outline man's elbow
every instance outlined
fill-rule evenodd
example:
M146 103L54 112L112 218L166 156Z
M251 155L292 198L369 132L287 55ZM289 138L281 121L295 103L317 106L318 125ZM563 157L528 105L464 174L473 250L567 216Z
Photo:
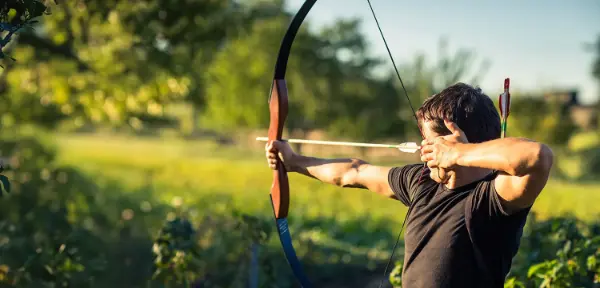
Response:
M549 175L551 169L553 164L553 153L550 147L544 144L540 143L530 144L533 145L525 149L525 150L529 152L527 157L520 161L520 164L516 165L513 171L509 174L520 177L533 174L542 175Z
M540 147L538 152L537 154L536 169L545 174L549 174L551 169L553 165L553 159L554 157L552 149L548 146L540 143Z
M548 146L540 143L534 167L529 174L533 182L531 188L526 190L525 194L530 194L526 195L526 199L530 199L529 205L532 205L535 200L539 195L542 191L546 184L550 176L551 171L553 164L553 159L554 157L552 149Z
M553 156L554 158L553 152L550 147L542 143L538 143L538 144L534 150L535 151L532 155L532 160L530 163L528 171L524 171L522 176L527 175L531 175L535 174L546 178L549 176L551 169L553 165Z
M350 188L366 188L360 182L360 175L361 171L365 169L368 164L367 162L359 159L352 159L348 167L345 168L343 172L337 173L339 176L334 178L334 185L339 187Z

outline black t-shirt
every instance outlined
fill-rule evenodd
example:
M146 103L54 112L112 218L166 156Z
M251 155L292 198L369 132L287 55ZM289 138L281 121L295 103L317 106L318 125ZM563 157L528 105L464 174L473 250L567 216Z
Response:
M524 225L530 208L525 209L510 215L503 210L499 197L494 187L494 183L497 173L493 173L481 180L455 189L449 189L431 179L426 170L419 183L423 164L417 164L392 168L389 174L389 183L397 198L410 209L406 220L404 265L402 278L403 286L407 288L420 287L459 287L463 288L474 287L502 287L506 276L510 269L512 260L518 249Z

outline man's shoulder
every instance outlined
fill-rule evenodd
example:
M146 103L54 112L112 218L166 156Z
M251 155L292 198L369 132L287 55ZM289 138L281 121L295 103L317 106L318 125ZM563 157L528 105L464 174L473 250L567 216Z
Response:
M391 168L389 173L392 174L392 173L397 174L401 174L406 177L414 176L415 174L420 173L424 173L428 172L428 168L427 166L422 163L412 163L410 164L403 165L397 166L395 166ZM423 171L423 169L427 170L427 171Z
M484 213L489 217L498 218L496 219L504 218L511 216L510 218L519 218L526 217L531 207L525 209L521 209L517 211L512 211L506 208L505 201L499 194L496 189L495 182L500 174L497 170L492 172L474 184L471 190L469 207L472 212Z
M401 166L392 167L389 172L388 177L389 186L399 200L409 207L418 191L423 190L422 187L431 181L427 167L422 162L417 164L409 164Z

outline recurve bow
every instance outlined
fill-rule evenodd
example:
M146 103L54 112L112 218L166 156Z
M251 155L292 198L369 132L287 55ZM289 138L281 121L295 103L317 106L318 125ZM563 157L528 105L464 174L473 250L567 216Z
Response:
M282 134L288 111L288 93L285 78L288 60L293 42L298 31L302 23L317 0L306 0L293 18L289 27L283 38L279 51L275 67L275 71L269 99L270 121L268 133L268 139L269 143L275 140L282 140ZM295 276L303 287L313 287L305 273L293 247L287 219L289 210L290 190L287 172L282 162L278 158L276 168L273 172L273 179L270 196L279 237L287 260ZM417 120L416 114L395 63L372 6L370 0L367 1L393 65L397 76L402 86L405 95L408 100L413 116ZM386 274L388 269L405 223L404 222L395 244L389 261L385 268L384 275ZM420 177L422 177L427 169L426 164L424 164ZM419 127L419 132L424 140L422 132ZM410 213L410 207L407 215Z
M274 77L272 84L269 100L270 122L268 133L268 141L281 140L284 127L288 112L288 93L285 78L288 60L293 42L298 31L303 21L308 13L317 0L308 0L303 3L300 9L294 17L282 41L276 62ZM276 169L273 172L273 179L270 194L274 216L279 236L285 256L295 276L303 287L312 287L311 283L306 275L298 258L292 243L292 238L289 230L287 218L289 209L289 202L290 190L287 172L281 160L277 159Z

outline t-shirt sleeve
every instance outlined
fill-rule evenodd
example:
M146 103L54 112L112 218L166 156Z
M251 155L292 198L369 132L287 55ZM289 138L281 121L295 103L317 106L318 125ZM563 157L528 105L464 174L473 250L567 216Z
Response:
M406 206L410 206L414 198L419 179L421 175L423 167L423 164L413 164L400 167L395 167L391 169L388 175L388 181L391 188L394 193L399 200ZM428 175L424 175L424 177L428 177Z
M504 216L508 217L512 215L515 216L523 212L526 214L529 209L524 209L511 214L504 208L502 204L502 200L498 194L495 188L495 177L488 181L482 182L475 190L472 196L472 212L476 212L481 216L485 215L491 218L500 218Z

